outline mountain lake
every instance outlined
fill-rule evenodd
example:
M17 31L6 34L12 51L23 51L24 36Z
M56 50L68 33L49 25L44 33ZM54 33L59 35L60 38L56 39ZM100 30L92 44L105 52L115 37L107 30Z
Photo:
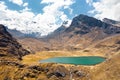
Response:
M81 65L89 65L87 66L91 65L95 65L103 62L104 60L105 62L105 58L104 57L94 56L83 56L81 57L59 57L49 58L44 60L40 60L40 63L55 63L68 64Z

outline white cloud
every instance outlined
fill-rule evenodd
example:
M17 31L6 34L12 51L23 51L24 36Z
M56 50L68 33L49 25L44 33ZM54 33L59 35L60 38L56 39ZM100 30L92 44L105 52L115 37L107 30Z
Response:
M68 20L66 21L70 21L65 13L62 11L60 10L65 8L69 10L71 9L72 10L70 7L70 5L71 5L75 2L72 0L58 0L60 1L56 0L42 0L41 3L44 4L49 4L47 6L43 8L43 12L45 13L41 14L41 18L40 19L41 23L44 23L42 25L47 27L48 25L52 27L53 30L60 26L62 23L61 24L61 20L62 22Z
M23 4L23 0L8 0L11 2L20 6Z
M93 1L94 0L86 0L86 3L90 5L92 5Z
M27 7L28 5L28 3L24 3L23 6L23 7Z
M21 3L21 5L25 7L23 10L17 11L8 9L4 2L0 2L0 24L3 24L7 26L12 29L16 29L21 31L25 33L38 32L42 33L40 34L42 35L46 35L51 32L55 30L57 28L61 26L62 22L67 20L69 23L69 25L71 21L68 17L62 10L63 8L64 10L64 7L69 10L71 10L71 14L72 13L72 9L69 7L75 2L72 0L42 0L40 4L46 4L48 5L43 8L43 13L36 14L32 12L31 11L27 6L28 6L28 3ZM11 0L14 1L16 0Z
M108 18L116 20L119 20L120 22L120 0L100 0L96 2L91 3L93 4L92 5L94 8L94 10L90 11L90 12L94 13L96 18L103 19L104 18Z
M0 10L4 10L8 7L4 5L5 3L1 1L0 2Z

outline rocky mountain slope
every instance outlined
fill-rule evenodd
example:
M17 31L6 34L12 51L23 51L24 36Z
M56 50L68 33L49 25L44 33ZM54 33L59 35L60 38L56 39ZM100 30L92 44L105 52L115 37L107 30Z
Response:
M114 36L115 35L119 35L120 33L120 27L117 26L109 23L104 20L104 21L99 20L92 17L90 17L86 15L80 14L82 15L77 16L74 18L73 19L71 25L68 27L63 26L63 25L59 28L53 32L53 33L42 39L37 39L36 40L32 38L29 38L19 39L19 41L22 45L23 44L24 47L29 47L31 50L36 51L42 51L47 49L48 50L73 50L71 51L76 50L82 50L95 43L99 42L104 39L108 37ZM34 48L30 47L31 45L35 46L29 39L33 39L34 40L31 40L36 44L40 44L38 45L37 45L38 47L39 48ZM27 40L30 44L27 44L26 41ZM42 47L40 46L39 45L42 45ZM36 41L37 40L37 43Z
M23 48L22 47L16 40L17 39L13 38L11 34L9 34L5 27L6 26L0 25L0 57L9 56L13 57L13 56L20 59L22 58L22 56L29 54L29 51L28 51Z
M82 15L76 16L78 17L73 18L73 20L70 26L66 31L69 32L73 31L75 32L73 33L84 34L91 32L92 28L97 28L102 29L104 33L108 34L119 33L120 29L120 28L116 27L117 26L113 26L111 25L96 19L95 18L84 15L80 14ZM75 30L76 28L80 30Z

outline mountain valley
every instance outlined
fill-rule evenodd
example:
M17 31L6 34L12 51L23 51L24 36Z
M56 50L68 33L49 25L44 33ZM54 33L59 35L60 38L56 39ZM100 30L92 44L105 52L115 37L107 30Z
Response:
M58 29L51 33L47 36L38 38L37 37L33 37L35 34L32 36L27 35L27 37L22 33L16 30L13 30L7 29L4 25L0 25L0 79L3 80L119 80L120 78L120 26L120 22L104 18L103 21L97 19L86 15L81 14L73 18L73 19L69 27L64 26L66 25L61 25ZM81 65L64 64L52 63L41 63L38 61L42 60L55 57L77 57L79 56L99 56L105 58L106 60L99 64L89 66Z

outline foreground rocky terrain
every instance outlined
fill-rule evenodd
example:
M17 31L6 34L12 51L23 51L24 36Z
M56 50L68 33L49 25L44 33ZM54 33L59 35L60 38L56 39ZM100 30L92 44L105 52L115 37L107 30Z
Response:
M120 54L114 57L109 59L103 63L95 66L77 66L71 65L55 64L46 64L32 65L28 65L19 63L11 62L0 62L0 79L3 80L20 80L18 79L23 80L119 80L120 76L119 73L120 75L120 70L119 66L120 66L119 62Z
M117 23L108 19L105 19L102 21L96 19L85 15L80 15L76 17L75 17L72 22L70 26L71 27L66 27L63 25L54 32L52 33L48 36L46 38L38 39L31 37L16 37L17 35L15 37L18 39L13 38L3 25L0 25L0 80L119 80L120 78L120 61L119 63L120 55L120 28L118 24L118 21ZM39 59L40 60L53 57L59 57L62 56L101 56L106 58L106 61L103 62L99 64L91 66L77 65L64 64L48 63L39 63ZM22 46L16 41L18 40L22 45ZM34 53L36 54L30 54L30 52Z

